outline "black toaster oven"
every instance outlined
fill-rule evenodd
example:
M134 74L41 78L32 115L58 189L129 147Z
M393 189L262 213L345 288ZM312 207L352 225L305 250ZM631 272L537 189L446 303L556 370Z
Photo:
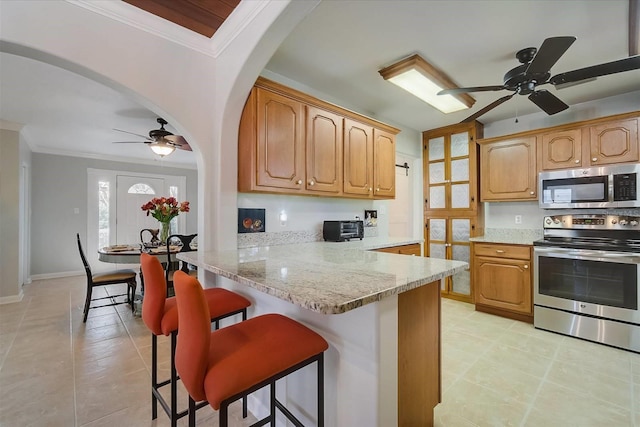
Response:
M364 231L364 225L362 220L339 220L337 221L324 221L323 228L323 239L326 241L331 241L335 242L348 241L352 239L363 239Z

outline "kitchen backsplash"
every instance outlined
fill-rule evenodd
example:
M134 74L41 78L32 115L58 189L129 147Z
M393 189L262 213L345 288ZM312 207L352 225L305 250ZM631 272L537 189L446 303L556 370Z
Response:
M323 241L321 224L318 230L310 231L290 231L238 234L238 248L279 245ZM364 227L364 237L378 237L378 232L377 227Z

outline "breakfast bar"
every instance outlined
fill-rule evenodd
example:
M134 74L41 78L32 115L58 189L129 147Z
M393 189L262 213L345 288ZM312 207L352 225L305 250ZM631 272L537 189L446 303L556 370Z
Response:
M373 238L349 242L318 242L257 247L215 252L191 252L178 254L178 258L204 269L204 283L227 288L243 294L253 301L251 316L268 312L279 312L302 322L319 332L331 345L325 356L325 426L373 426L414 425L427 426L433 424L433 408L440 400L440 280L468 268L468 264L463 262L378 252L381 248L414 242L405 240ZM304 424L315 425L315 397L309 390L314 382L312 372L302 370L278 387L278 395L301 414ZM258 392L250 402L250 409L258 417L268 410L262 406L268 395Z

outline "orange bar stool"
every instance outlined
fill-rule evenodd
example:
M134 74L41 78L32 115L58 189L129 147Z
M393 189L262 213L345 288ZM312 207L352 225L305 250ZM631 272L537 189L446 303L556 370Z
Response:
M156 419L158 401L170 418L172 427L177 426L177 421L188 414L189 410L177 412L177 383L178 377L176 369L176 340L178 333L178 320L177 302L175 297L167 298L167 287L164 270L158 258L143 252L140 257L142 273L145 281L145 290L142 306L142 319L152 334L152 419ZM246 320L247 307L251 305L250 301L240 295L222 288L202 289L204 301L209 311L209 315L207 319L208 327L213 323L216 330L219 326L219 320L242 313L242 321ZM157 372L158 359L157 350L157 335L171 336L171 378L158 383ZM160 393L160 388L170 384L170 406ZM247 417L246 400L243 400L243 416ZM206 402L190 409L194 412L197 408L206 406Z
M275 425L276 408L297 427L303 425L276 397L276 381L312 363L317 362L317 426L324 427L324 352L329 346L320 335L303 325L287 317L277 314L266 314L216 330L212 332L209 324L210 310L202 287L196 278L178 270L174 277L174 286L176 294L180 327L176 352L176 366L184 385L190 396L189 408L196 408L196 402L207 401L213 409L219 411L219 427L228 427L228 405L266 386L270 386L270 414L251 426ZM189 410L189 426L195 426L195 411Z

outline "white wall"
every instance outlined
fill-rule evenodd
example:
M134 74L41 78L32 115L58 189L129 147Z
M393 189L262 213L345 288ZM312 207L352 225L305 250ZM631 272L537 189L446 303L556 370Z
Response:
M572 105L569 109L553 116L549 116L542 112L518 117L518 124L513 118L486 124L484 128L484 137L488 138L585 120L640 110L640 91L637 91L596 101ZM524 201L526 202L501 202L485 203L485 228L518 228L541 229L543 217L549 212L538 208L538 202ZM522 224L515 224L515 215L522 215Z
M20 215L20 163L19 132L0 128L0 302L10 302L21 299L21 283L19 283L19 263L21 245L17 244L19 240L19 230L21 222Z
M187 176L187 194L185 199L190 201L192 209L186 216L187 233L197 233L198 197L198 185L196 170L154 166L39 153L32 153L32 199L31 256L31 274L39 277L82 271L83 269L78 253L75 236L79 233L87 251L87 216L88 196L87 168L145 173L163 175ZM80 213L74 214L74 208L78 208Z

